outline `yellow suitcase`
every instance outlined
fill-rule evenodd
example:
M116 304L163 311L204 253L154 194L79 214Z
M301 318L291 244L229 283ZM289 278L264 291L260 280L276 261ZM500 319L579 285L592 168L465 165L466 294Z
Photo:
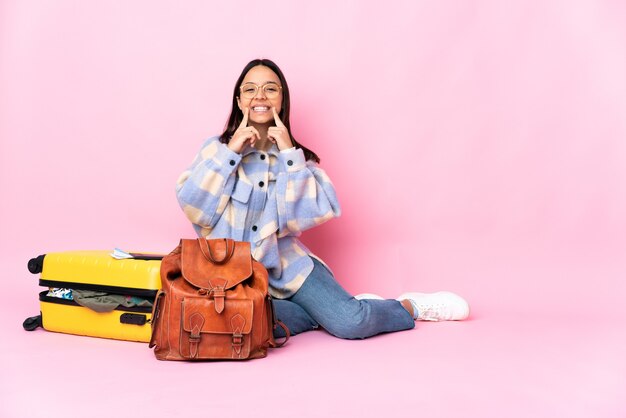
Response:
M66 252L50 253L31 259L28 264L29 271L34 274L41 273L38 285L50 288L59 288L105 292L109 294L143 298L152 301L160 287L160 273L161 255L149 255L132 253L136 258L119 260L112 257L109 251L76 251ZM149 342L151 334L151 307L128 307L120 306L114 310L100 313L78 304L73 300L48 296L48 289L39 294L41 315L26 319L23 325L26 330L33 330L40 326L49 331L88 336L142 342Z

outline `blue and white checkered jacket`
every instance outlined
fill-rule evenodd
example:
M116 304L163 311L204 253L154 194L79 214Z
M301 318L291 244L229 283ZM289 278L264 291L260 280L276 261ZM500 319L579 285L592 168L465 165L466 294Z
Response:
M205 142L189 169L183 172L178 179L176 190L179 203L200 237L228 238L251 242L252 256L265 266L269 273L270 293L275 298L287 298L295 294L313 269L312 254L297 238L303 231L340 215L340 209L332 183L324 171L314 162L305 160L303 150L294 148L280 152L275 144L267 153L248 146L239 154L232 151L215 136Z

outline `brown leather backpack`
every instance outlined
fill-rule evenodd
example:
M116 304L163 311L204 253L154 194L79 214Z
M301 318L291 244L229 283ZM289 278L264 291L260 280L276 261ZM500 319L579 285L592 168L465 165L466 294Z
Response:
M251 257L250 244L229 239L182 239L178 247L162 259L161 270L162 289L157 294L153 308L151 348L155 347L154 353L158 360L185 360L246 359L266 357L268 347L278 346L273 337L273 330L277 324L284 328L288 337L289 333L283 324L276 321L273 314L271 297L268 293L268 274L264 267Z

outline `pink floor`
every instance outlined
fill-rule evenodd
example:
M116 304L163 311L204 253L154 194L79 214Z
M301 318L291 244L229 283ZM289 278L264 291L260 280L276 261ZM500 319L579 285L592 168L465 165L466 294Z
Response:
M453 323L419 323L415 330L355 341L338 340L319 330L295 337L283 348L272 351L267 358L244 363L231 362L194 364L156 361L146 344L64 335L38 330L31 333L21 330L21 320L38 312L36 280L21 263L5 263L4 274L16 283L10 305L3 304L0 392L0 417L130 417L191 416L322 417L326 416L479 417L626 417L626 354L625 309L619 304L604 305L598 298L608 298L609 291L592 294L588 299L553 292L540 298L541 305L526 304L523 297L508 306L498 302L486 288L468 296L474 308L470 320ZM615 284L624 270L612 267L598 276L598 290L607 273ZM613 288L614 301L620 300L621 288ZM487 282L496 283L495 278L482 277Z

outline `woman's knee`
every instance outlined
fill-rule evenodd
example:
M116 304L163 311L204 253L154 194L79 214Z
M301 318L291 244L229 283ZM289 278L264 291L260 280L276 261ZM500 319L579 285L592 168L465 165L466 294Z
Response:
M330 321L329 321L321 326L333 336L344 339L363 339L373 335L372 332L372 325L366 309L361 309L348 315L337 315Z

